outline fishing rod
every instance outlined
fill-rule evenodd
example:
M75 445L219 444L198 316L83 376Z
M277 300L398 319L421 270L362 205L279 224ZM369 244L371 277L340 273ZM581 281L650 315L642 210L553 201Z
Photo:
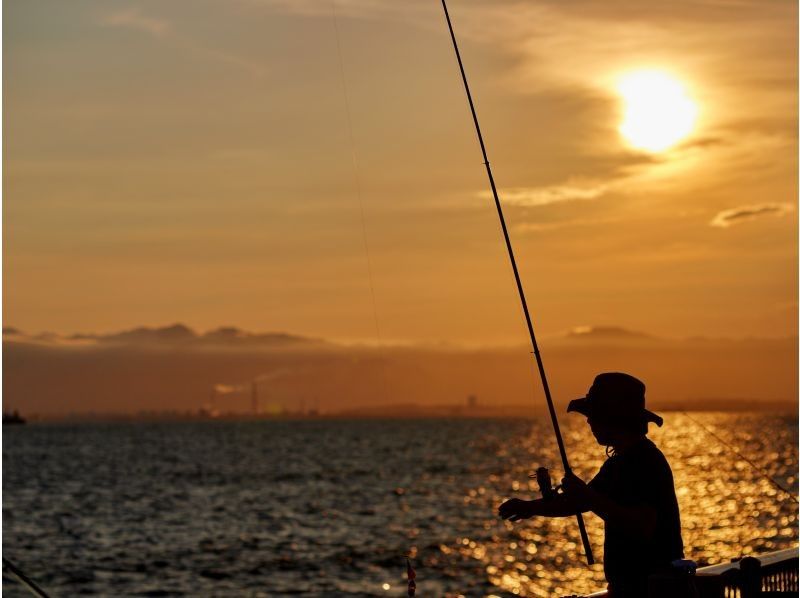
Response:
M442 0L442 5L458 63L461 76L475 127L487 174L515 279L537 365L565 474L568 475L572 473L559 425L546 376L543 363L535 336L531 318L528 307L501 205L486 150L469 86L453 28L445 0ZM584 549L588 564L594 564L594 558L582 515L579 511L576 516Z

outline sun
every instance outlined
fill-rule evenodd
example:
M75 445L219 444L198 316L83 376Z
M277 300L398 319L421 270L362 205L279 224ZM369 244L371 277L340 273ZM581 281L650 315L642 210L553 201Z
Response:
M624 116L618 130L632 147L655 153L667 150L689 135L694 128L698 112L697 104L688 96L683 86L677 79L662 71L656 70L641 70L628 73L622 76L617 83L617 90L624 102Z

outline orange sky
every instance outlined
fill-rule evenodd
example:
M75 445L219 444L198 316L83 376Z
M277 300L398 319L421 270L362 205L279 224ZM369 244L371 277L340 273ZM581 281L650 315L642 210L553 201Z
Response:
M105 331L182 321L201 330L222 325L373 342L376 336L331 3L307 0L4 2L4 136L3 237L4 324L30 331ZM794 2L575 2L452 1L450 6L517 253L536 326L545 336L582 325L615 325L665 336L783 336L797 333L797 8ZM526 334L467 108L439 3L431 1L335 0L381 338L388 341L523 342ZM617 76L641 67L664 69L681 81L700 109L692 135L668 152L653 154L634 150L620 137L621 101L612 84Z

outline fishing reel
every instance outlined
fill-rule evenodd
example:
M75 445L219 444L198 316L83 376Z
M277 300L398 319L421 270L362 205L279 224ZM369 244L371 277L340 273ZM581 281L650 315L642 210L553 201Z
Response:
M558 495L561 485L553 486L548 469L544 467L539 467L534 474L529 475L530 478L535 478L539 487L540 492L544 500L549 500Z

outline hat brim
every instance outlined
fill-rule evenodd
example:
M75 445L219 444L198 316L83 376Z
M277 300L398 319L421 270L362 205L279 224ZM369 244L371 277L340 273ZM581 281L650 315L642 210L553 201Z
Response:
M589 417L595 413L587 396L570 401L566 412L576 412L588 417ZM642 409L641 414L644 417L645 421L654 423L660 427L663 425L663 418L652 412L646 409Z
M592 414L592 409L588 402L588 398L584 397L570 401L569 406L568 404L567 412L576 412L584 415L588 417Z
M660 428L663 424L663 418L660 416L644 408L643 412L645 416L646 421L654 423Z

